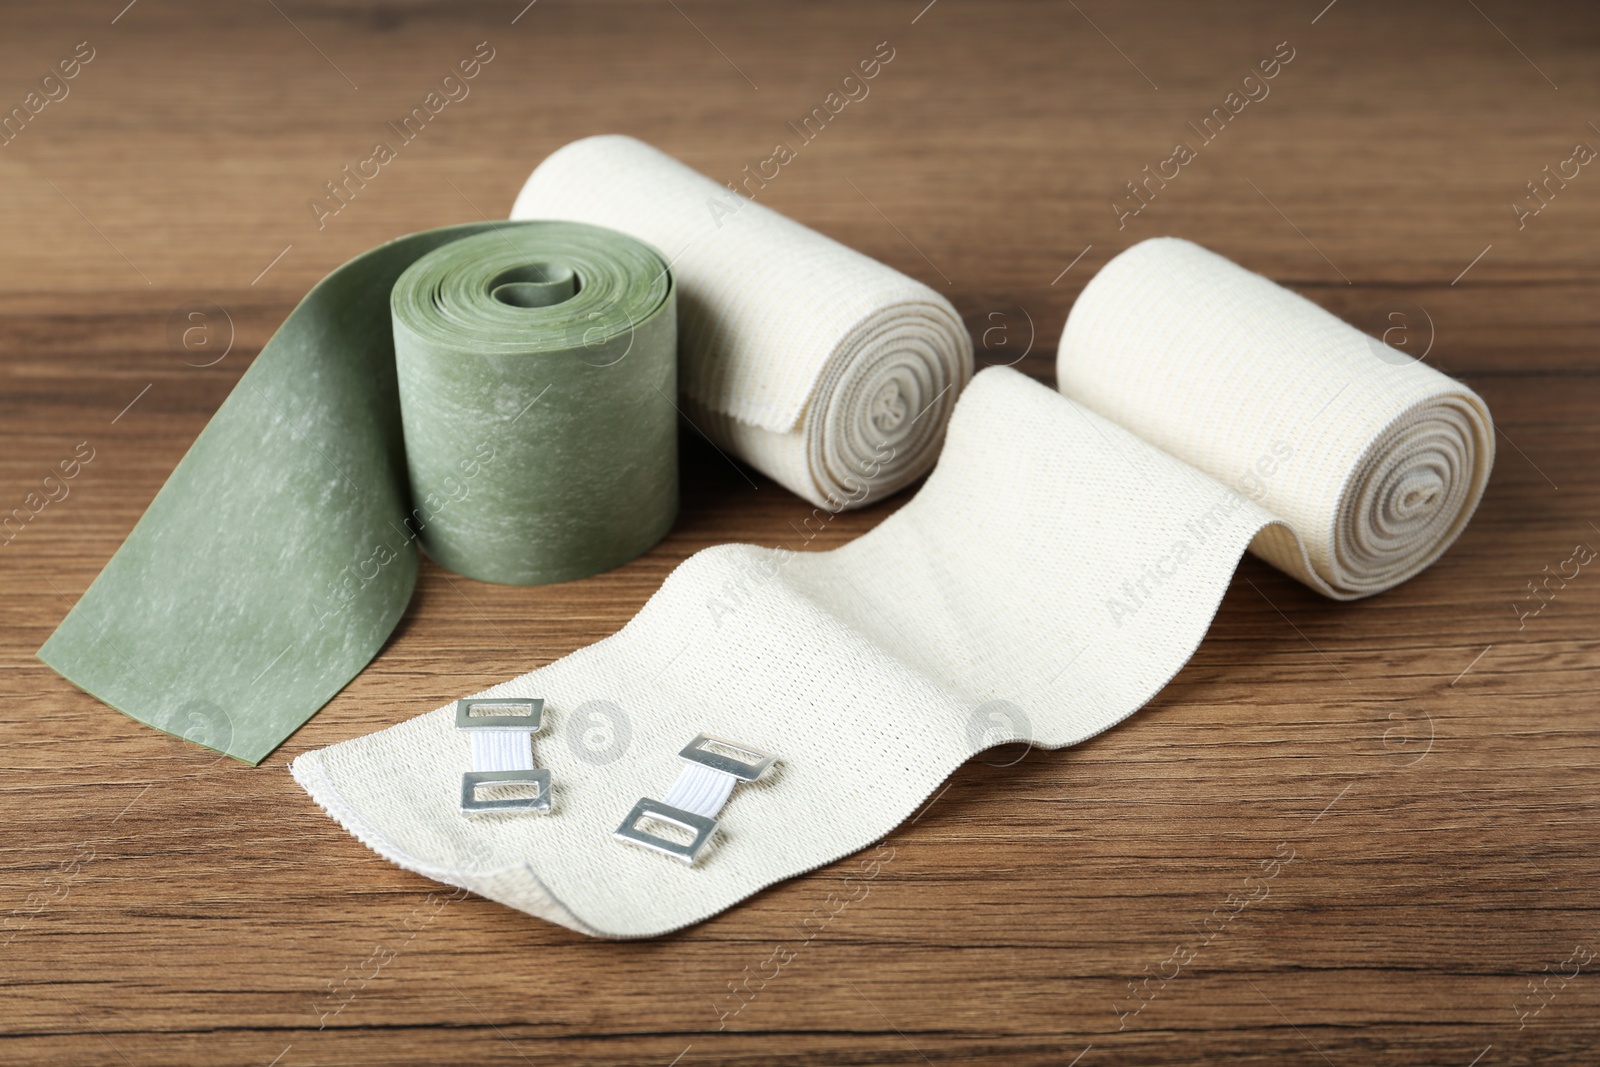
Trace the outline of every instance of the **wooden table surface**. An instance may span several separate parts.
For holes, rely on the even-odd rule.
[[[0,511],[18,507],[85,441],[94,456],[60,498],[0,545],[0,914],[0,1062],[66,1064],[839,1063],[1496,1065],[1600,1062],[1600,732],[1596,723],[1600,577],[1584,566],[1529,618],[1529,586],[1600,543],[1596,437],[1600,173],[1578,161],[1600,141],[1600,13],[1590,3],[1166,2],[821,1],[775,8],[718,0],[441,4],[100,0],[6,6],[0,17],[0,109],[9,109],[73,52],[93,58],[0,151]],[[497,588],[426,569],[408,616],[373,665],[257,770],[148,730],[97,703],[32,656],[114,550],[273,329],[318,277],[396,234],[505,213],[528,171],[556,146],[595,132],[629,132],[726,181],[756,163],[883,41],[894,58],[762,193],[769,205],[940,288],[964,314],[985,363],[1010,362],[1047,381],[1065,311],[1105,260],[1142,237],[1174,233],[1203,243],[1371,330],[1387,327],[1485,396],[1503,433],[1488,496],[1460,542],[1423,576],[1372,600],[1337,605],[1247,558],[1193,662],[1137,717],[1076,749],[991,753],[964,766],[929,808],[889,837],[865,896],[832,913],[851,859],[779,886],[679,935],[634,944],[595,941],[390,866],[324,818],[285,770],[296,754],[377,729],[571,652],[619,629],[679,560],[718,541],[783,544],[811,507],[686,439],[683,519],[662,546],[613,574],[553,588]],[[306,204],[485,40],[494,57],[458,99],[321,228]],[[1133,216],[1128,182],[1154,168],[1273,53],[1293,58]],[[210,365],[172,339],[173,314],[206,303],[229,354]],[[832,521],[812,547],[843,544],[891,514],[906,496]]]

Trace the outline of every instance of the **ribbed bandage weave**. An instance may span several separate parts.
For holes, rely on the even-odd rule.
[[[705,918],[771,883],[812,869],[882,838],[918,807],[953,769],[982,748],[1020,738],[1051,749],[1093,737],[1141,707],[1183,666],[1202,638],[1247,546],[1330,597],[1351,598],[1393,586],[1437,557],[1468,519],[1489,474],[1494,436],[1486,407],[1472,391],[1374,341],[1296,296],[1184,241],[1142,243],[1109,264],[1080,297],[1061,343],[1062,395],[1003,367],[980,372],[957,405],[939,464],[916,498],[863,537],[831,552],[789,554],[738,544],[706,549],[685,561],[620,633],[482,694],[545,697],[544,714],[557,734],[600,701],[629,720],[630,745],[602,764],[571,745],[544,745],[560,796],[557,817],[484,823],[458,818],[453,795],[465,748],[449,707],[297,759],[292,771],[321,806],[369,846],[398,864],[592,935],[626,937],[655,935]],[[717,848],[693,867],[611,839],[619,818],[676,773],[682,737],[702,732],[737,738],[783,759],[721,814]],[[1068,879],[1071,840],[1045,845]]]
[[[927,286],[740,195],[636,139],[616,135],[586,138],[556,151],[529,177],[512,210],[512,219],[566,219],[606,226],[654,244],[671,263],[680,297],[680,382],[687,420],[717,444],[816,505],[837,509],[877,502],[926,472],[937,456],[951,410],[972,373],[972,344],[960,317],[947,300]]]

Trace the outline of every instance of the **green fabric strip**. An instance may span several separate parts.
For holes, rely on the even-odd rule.
[[[616,566],[648,549],[670,528],[677,508],[675,294],[668,266],[656,251],[624,234],[573,222],[469,224],[412,234],[376,248],[339,267],[312,289],[259,354],[117,552],[37,655],[81,688],[143,723],[257,764],[370,662],[399,621],[417,580],[419,542],[443,566],[481,580],[520,584],[572,580]]]

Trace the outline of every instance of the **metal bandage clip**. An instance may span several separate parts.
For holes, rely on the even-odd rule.
[[[776,761],[777,757],[747,746],[702,733],[678,753],[688,763],[663,801],[641,798],[614,833],[616,839],[658,851],[688,864],[694,864],[719,827],[717,816],[737,783],[758,780]],[[640,828],[644,820],[653,820],[675,826],[693,836],[686,844]]]
[[[479,698],[457,700],[456,727],[469,732],[472,754],[472,770],[463,774],[460,801],[461,813],[469,815],[491,812],[528,811],[546,814],[551,810],[550,770],[534,768],[531,737],[540,728],[544,701],[540,698]],[[498,799],[478,799],[479,786],[531,785],[537,790],[533,796]]]

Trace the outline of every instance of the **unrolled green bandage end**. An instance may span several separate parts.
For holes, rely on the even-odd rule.
[[[572,222],[476,223],[409,235],[352,259],[322,280],[291,313],[185,456],[117,553],[37,655],[79,687],[142,722],[254,764],[262,760],[368,663],[398,623],[416,582],[419,541],[443,566],[482,580],[521,584],[570,580],[614,567],[650,548],[671,526],[677,507],[675,293],[668,265],[654,249],[617,232]]]

